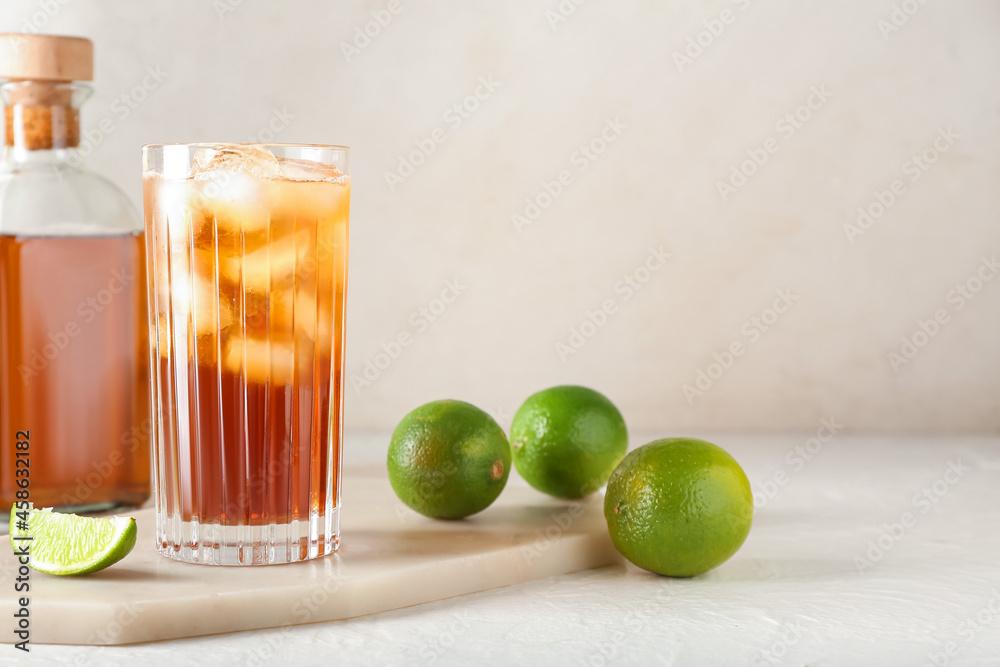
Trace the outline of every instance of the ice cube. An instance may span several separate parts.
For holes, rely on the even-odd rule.
[[[271,218],[266,193],[261,191],[259,185],[250,181],[249,177],[237,175],[218,189],[207,189],[216,183],[210,183],[204,188],[195,204],[199,213],[206,222],[207,229],[211,230],[213,223],[220,237],[238,235],[242,232],[248,234],[259,234],[267,230]]]
[[[166,313],[160,313],[157,317],[157,323],[150,326],[150,341],[154,344],[161,358],[166,359],[174,355],[174,347],[172,342],[170,322]],[[194,360],[203,365],[215,365],[217,357],[216,342],[220,334],[214,331],[206,333],[198,333],[195,338],[196,348]],[[184,333],[184,327],[179,325],[180,337],[177,341],[177,354],[183,355],[190,354],[188,346],[188,340]],[[175,323],[182,326],[184,321],[179,321]]]
[[[242,231],[249,233],[258,233],[267,229],[270,219],[269,186],[244,173],[219,172],[196,183],[193,189],[190,204],[193,218],[197,221],[204,221],[209,230],[214,221],[220,236],[238,234]]]
[[[335,165],[305,160],[286,158],[278,158],[277,161],[285,179],[296,181],[308,181],[312,182],[323,181],[339,182],[346,177]]]
[[[172,280],[169,286],[169,295],[165,294],[162,296],[169,299],[172,317],[175,321],[184,322],[191,316],[197,336],[211,335],[233,323],[233,313],[232,306],[227,299],[221,299],[215,286],[211,280],[197,274],[193,275],[180,271],[174,271],[172,275]]]
[[[294,347],[291,343],[280,343],[252,338],[243,339],[233,335],[227,342],[224,358],[224,370],[234,374],[239,374],[242,367],[244,377],[248,382],[261,383],[286,384],[293,381],[295,364]]]
[[[224,144],[209,148],[200,149],[194,156],[191,177],[201,180],[215,177],[221,172],[244,173],[260,179],[274,179],[282,177],[282,172],[277,159],[271,152],[261,146],[250,144]]]
[[[248,253],[242,257],[232,256],[220,259],[220,268],[225,277],[234,283],[239,283],[242,274],[244,290],[268,290],[272,283],[287,282],[294,275],[298,263],[313,251],[309,230],[302,229],[294,234],[287,235]]]
[[[272,327],[292,335],[302,334],[306,339],[320,341],[328,339],[332,336],[331,320],[328,303],[325,308],[321,304],[317,304],[316,291],[310,287],[302,287],[298,291],[284,290],[272,295],[273,311]]]
[[[270,193],[275,179],[281,178],[281,171],[276,158],[268,150],[253,145],[241,144],[202,149],[196,153],[189,183],[194,184],[190,205],[202,219],[215,222],[221,235],[243,232],[259,232],[267,228],[270,220]]]
[[[316,309],[315,294],[313,290],[302,288],[296,292],[292,287],[282,289],[249,291],[245,293],[243,316],[246,330],[255,335],[262,335],[262,331],[279,338],[290,338],[301,332],[310,340],[315,336],[316,318]]]

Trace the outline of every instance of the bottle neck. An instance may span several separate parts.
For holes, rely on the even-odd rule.
[[[0,87],[0,93],[4,106],[5,145],[4,162],[36,164],[68,162],[71,148],[79,144],[80,134],[79,111],[80,105],[91,93],[91,87],[79,83],[22,80],[6,82]]]

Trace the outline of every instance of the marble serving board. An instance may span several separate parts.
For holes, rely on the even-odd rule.
[[[249,567],[221,567],[179,563],[160,556],[154,548],[154,511],[146,508],[135,512],[139,530],[137,547],[123,561],[103,571],[78,577],[57,577],[31,571],[30,582],[31,643],[39,644],[127,644],[335,620],[385,611],[615,563],[620,560],[608,537],[599,495],[575,503],[551,499],[527,487],[509,485],[490,509],[463,521],[435,521],[416,514],[397,501],[385,477],[344,474],[341,547],[336,554],[317,560],[285,565]],[[15,609],[17,566],[7,536],[0,539],[0,616],[10,620]],[[0,633],[4,643],[16,641],[9,633]]]

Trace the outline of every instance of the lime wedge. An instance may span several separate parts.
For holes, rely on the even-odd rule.
[[[136,542],[137,528],[135,519],[129,517],[91,518],[65,513],[54,513],[51,508],[20,510],[15,507],[11,510],[10,525],[11,543],[16,555],[26,543],[29,553],[29,565],[37,571],[57,575],[77,575],[101,570],[119,561],[132,551]]]

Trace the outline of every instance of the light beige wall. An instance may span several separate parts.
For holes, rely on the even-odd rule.
[[[26,19],[49,31],[88,35],[97,42],[98,93],[85,109],[84,128],[111,128],[92,151],[91,161],[139,198],[139,146],[146,142],[247,140],[271,124],[279,141],[347,143],[355,148],[348,376],[363,377],[368,361],[386,366],[347,390],[347,427],[389,429],[407,410],[428,399],[456,396],[479,404],[506,421],[526,395],[549,384],[588,383],[616,400],[633,428],[684,430],[815,430],[823,417],[860,431],[998,431],[1000,422],[1000,280],[987,281],[970,300],[954,290],[995,272],[1000,245],[1000,5],[991,1],[898,0],[685,2],[618,1],[405,2],[364,3],[195,1],[127,2],[4,0],[0,30],[19,30]],[[557,349],[603,304],[614,310],[572,354]],[[433,137],[444,140],[401,182],[385,175]],[[511,219],[546,191],[558,193],[533,221],[519,225]],[[878,211],[880,197],[891,205],[866,229],[849,234],[861,207]],[[781,291],[791,303],[764,332],[752,318],[765,317]],[[755,154],[747,179],[722,195],[718,185]],[[889,356],[914,335],[923,346],[895,369]],[[726,369],[711,366],[734,343],[744,352]],[[401,335],[410,337],[395,359],[378,356]],[[912,158],[937,146],[936,162],[921,170]],[[467,119],[449,110],[478,91]],[[375,16],[370,42],[346,48]],[[452,281],[459,283],[452,303],[435,302]],[[699,371],[719,376],[693,395]],[[590,142],[603,152],[590,162],[579,149]],[[625,274],[649,279],[629,293]],[[444,309],[431,323],[420,308]]]

